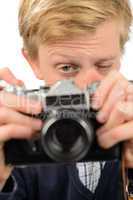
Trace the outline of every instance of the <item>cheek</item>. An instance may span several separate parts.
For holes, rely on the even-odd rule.
[[[43,80],[45,81],[46,85],[52,85],[58,81],[62,79],[62,77],[58,74],[56,72],[53,68],[49,67],[51,68],[46,67],[41,70],[43,75]]]

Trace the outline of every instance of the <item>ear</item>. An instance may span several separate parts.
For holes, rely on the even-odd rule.
[[[22,48],[21,53],[22,51],[22,54],[31,67],[35,75],[38,79],[43,80],[43,77],[41,72],[38,58],[32,59],[34,58],[30,58],[32,57],[30,56],[28,51],[26,49]]]

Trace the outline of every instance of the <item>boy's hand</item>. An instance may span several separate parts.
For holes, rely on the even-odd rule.
[[[101,146],[105,148],[109,148],[119,142],[124,141],[124,155],[126,167],[133,168],[133,84],[132,84],[127,80],[117,71],[112,71],[103,79],[94,96],[93,107],[94,108],[99,111],[97,118],[98,121],[104,124],[97,132],[98,140]]]
[[[25,138],[30,138],[36,135],[38,131],[42,128],[42,122],[41,120],[32,118],[27,116],[20,113],[21,112],[29,114],[36,114],[40,113],[42,108],[40,102],[35,102],[37,101],[30,100],[25,97],[17,97],[16,95],[8,93],[2,90],[2,87],[0,87],[0,139],[0,187],[1,189],[9,176],[11,172],[12,168],[11,166],[6,166],[4,162],[4,159],[3,146],[6,141],[13,138],[20,138],[18,139]],[[15,77],[12,73],[8,68],[2,68],[4,69],[0,69],[0,79],[6,81],[7,83],[21,86],[23,83],[22,81],[15,78]]]

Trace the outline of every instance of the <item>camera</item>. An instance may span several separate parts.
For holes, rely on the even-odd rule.
[[[27,90],[23,88],[11,85],[4,88],[5,91],[10,92],[18,96],[25,96],[31,99],[37,100],[41,101],[43,108],[41,112],[37,115],[30,115],[33,117],[41,119],[44,123],[43,127],[39,133],[37,138],[19,140],[17,139],[12,139],[6,142],[4,146],[5,160],[6,164],[21,165],[25,165],[45,163],[61,163],[89,161],[109,160],[116,159],[120,159],[121,155],[121,150],[120,144],[116,145],[111,148],[107,150],[101,148],[98,144],[96,134],[96,130],[102,125],[96,121],[96,111],[91,108],[91,103],[93,95],[99,83],[100,82],[95,82],[87,87],[83,90],[79,89],[74,82],[75,81],[68,79],[70,80],[63,80],[56,82],[53,86],[40,87],[39,89]]]

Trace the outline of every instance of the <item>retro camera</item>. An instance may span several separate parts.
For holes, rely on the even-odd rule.
[[[93,94],[97,88],[98,82],[96,82],[89,86],[84,90],[80,90],[75,84],[72,80],[63,80],[59,81],[51,87],[40,87],[39,89],[31,90],[27,90],[19,87],[13,86],[6,87],[5,91],[13,93],[19,96],[26,96],[29,98],[38,100],[42,102],[43,108],[39,115],[34,115],[31,117],[39,118],[44,121],[44,125],[37,138],[33,138],[29,140],[24,140],[12,139],[5,143],[4,149],[5,153],[5,159],[6,163],[16,165],[23,165],[43,163],[60,162],[66,163],[66,162],[89,161],[101,160],[105,160],[120,159],[120,145],[117,145],[107,150],[102,149],[97,142],[96,133],[96,129],[102,126],[96,120],[96,111],[92,110],[91,106],[91,102]]]

